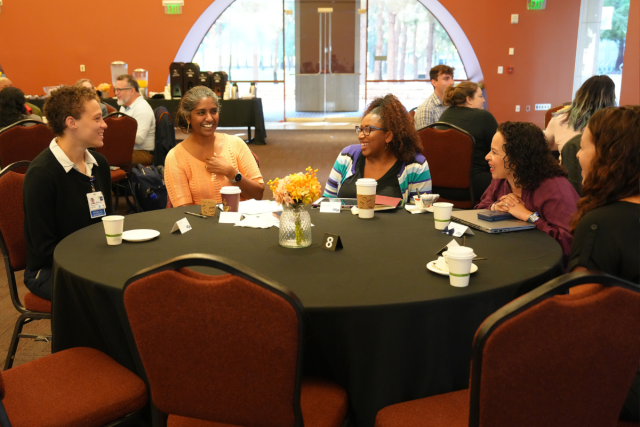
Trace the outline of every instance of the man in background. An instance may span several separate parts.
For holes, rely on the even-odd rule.
[[[434,88],[433,94],[422,103],[418,108],[414,117],[415,130],[419,130],[438,121],[440,117],[446,108],[443,103],[444,94],[446,89],[454,84],[453,76],[454,72],[454,68],[442,64],[431,68],[429,74],[431,82]]]
[[[138,82],[130,75],[119,75],[116,80],[115,91],[117,99],[117,103],[121,106],[120,111],[130,116],[136,120],[138,125],[134,149],[131,162],[135,165],[139,163],[146,165],[153,164],[153,152],[155,145],[155,120],[153,110],[146,100],[140,96]]]

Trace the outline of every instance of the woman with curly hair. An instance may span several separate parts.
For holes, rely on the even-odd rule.
[[[431,179],[428,164],[421,152],[422,146],[411,119],[405,108],[394,95],[390,94],[374,99],[365,112],[360,125],[355,128],[360,143],[348,146],[338,156],[325,187],[324,197],[356,198],[356,181],[361,178],[372,178],[377,180],[376,194],[402,199],[404,204],[419,192],[424,193],[431,193]]]
[[[41,121],[40,117],[34,114],[28,114],[25,105],[25,98],[24,94],[20,89],[13,87],[8,87],[0,91],[0,129],[1,129],[21,120],[29,119]]]
[[[444,111],[439,120],[456,126],[470,133],[474,138],[472,173],[472,185],[476,197],[484,193],[491,182],[492,178],[484,158],[490,147],[492,139],[498,126],[497,121],[491,113],[483,109],[484,98],[480,86],[473,82],[464,82],[446,89],[443,102],[448,108]]]
[[[476,208],[508,212],[518,219],[535,224],[538,229],[547,233],[557,241],[562,248],[565,259],[568,257],[572,240],[569,227],[569,219],[575,210],[578,195],[566,178],[566,172],[552,156],[542,129],[531,123],[507,121],[499,126],[491,144],[491,151],[485,156],[493,179]]]
[[[640,248],[638,241],[640,228],[640,106],[617,107],[607,108],[594,113],[582,135],[580,150],[577,155],[582,168],[583,182],[583,197],[578,201],[577,211],[571,221],[571,228],[574,238],[569,264],[569,269],[588,269],[602,271],[638,283],[640,276]]]

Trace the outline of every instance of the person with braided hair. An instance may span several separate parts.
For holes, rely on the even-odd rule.
[[[361,125],[355,127],[359,143],[345,147],[336,160],[325,187],[324,197],[337,198],[357,198],[356,181],[361,178],[373,178],[378,182],[376,194],[402,199],[402,206],[417,193],[431,193],[432,187],[430,172],[427,161],[421,153],[422,146],[413,123],[404,106],[393,94],[373,99],[363,115]]]

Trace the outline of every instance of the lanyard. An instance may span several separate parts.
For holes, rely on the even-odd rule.
[[[92,192],[95,192],[96,191],[94,185],[95,178],[96,177],[92,176],[90,178],[90,183],[92,190]]]

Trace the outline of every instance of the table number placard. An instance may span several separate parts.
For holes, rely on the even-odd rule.
[[[322,244],[323,248],[331,251],[335,251],[343,248],[343,244],[342,244],[340,236],[335,234],[325,233]]]
[[[171,230],[171,234],[172,233],[179,230],[180,231],[182,235],[183,234],[191,230],[192,228],[186,217],[185,217],[174,224]]]
[[[341,209],[341,203],[337,202],[321,202],[320,205],[320,212],[323,213],[340,213]]]

